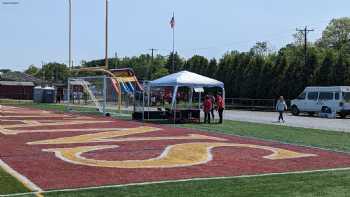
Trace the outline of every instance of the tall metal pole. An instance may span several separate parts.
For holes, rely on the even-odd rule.
[[[103,111],[104,115],[106,115],[106,111],[107,99],[106,101],[107,97],[107,79],[106,75],[104,75],[103,80]]]
[[[108,6],[109,0],[106,0],[106,9],[105,13],[106,11],[105,22],[105,68],[108,69]]]
[[[72,37],[71,39],[72,35],[71,36],[72,32],[72,4],[71,0],[69,0],[69,66],[68,64],[69,68],[72,68],[72,60],[71,57],[72,59],[71,51],[72,53],[71,49],[71,45]]]
[[[176,72],[175,71],[175,22],[174,11],[173,14],[173,19],[172,17],[173,23],[172,27],[173,33],[173,44],[172,59],[172,73]]]

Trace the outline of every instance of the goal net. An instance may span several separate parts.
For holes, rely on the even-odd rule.
[[[72,112],[99,114],[119,116],[126,117],[130,116],[133,110],[134,102],[134,92],[130,91],[123,91],[123,87],[120,96],[119,93],[119,87],[127,86],[113,78],[104,76],[95,76],[93,77],[85,77],[69,78],[68,81],[67,98],[66,105],[68,110]]]

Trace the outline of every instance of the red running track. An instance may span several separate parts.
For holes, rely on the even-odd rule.
[[[40,110],[10,107],[3,106],[0,116],[0,159],[18,173],[28,179],[43,190],[86,187],[148,182],[197,178],[223,177],[304,171],[350,167],[350,154],[341,153],[259,140],[245,138],[181,128],[173,128],[156,125],[144,125],[140,123],[131,121],[124,121],[101,117],[93,117],[47,112]],[[73,162],[66,158],[58,157],[52,152],[46,152],[45,149],[70,148],[85,146],[104,146],[107,145],[118,145],[117,148],[98,150],[80,154],[82,157],[97,161],[142,161],[168,154],[176,159],[170,161],[188,164],[169,167],[156,167],[148,168],[143,166],[131,168],[91,166]],[[120,137],[110,137],[106,140],[89,142],[57,144],[27,144],[31,142],[106,132],[113,130],[122,130],[128,128],[137,128],[144,126],[156,128],[159,130],[149,132],[132,134]],[[272,150],[253,148],[241,146],[231,147],[221,146],[212,148],[207,161],[195,164],[190,164],[198,156],[206,154],[195,149],[185,149],[171,155],[166,149],[173,145],[193,143],[223,143],[220,139],[225,139],[224,143],[239,144],[268,147]],[[272,149],[277,148],[306,155],[314,154],[310,156],[281,159],[270,159],[265,157],[273,154]],[[191,134],[201,135],[203,139],[191,139],[187,137]],[[281,155],[288,156],[288,154],[282,151]],[[185,157],[193,153],[194,157]]]

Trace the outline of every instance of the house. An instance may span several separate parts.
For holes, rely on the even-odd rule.
[[[0,99],[7,99],[26,100],[32,100],[33,98],[33,90],[34,86],[35,86],[33,82],[26,82],[6,81],[0,81]]]
[[[0,99],[7,99],[28,100],[32,100],[33,98],[33,90],[35,86],[35,85],[39,85],[43,82],[41,80],[21,72],[14,72],[8,71],[10,72],[0,73]]]

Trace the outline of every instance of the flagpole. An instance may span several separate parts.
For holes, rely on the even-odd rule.
[[[173,31],[173,44],[172,59],[172,73],[176,72],[175,71],[175,26],[174,24],[172,29]],[[172,18],[175,22],[174,12],[173,13],[173,18]]]

